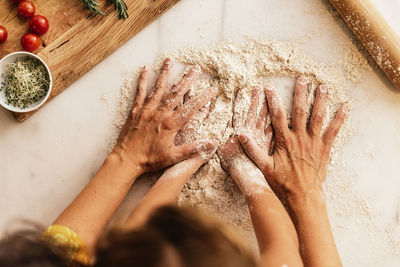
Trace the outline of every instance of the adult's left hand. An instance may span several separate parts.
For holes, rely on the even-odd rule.
[[[184,96],[194,83],[200,71],[198,67],[192,68],[180,81],[176,86],[173,86],[167,94],[168,78],[172,64],[170,59],[166,59],[154,84],[150,95],[146,101],[146,90],[148,82],[148,71],[145,66],[140,75],[135,102],[130,115],[127,120],[120,134],[120,140],[115,149],[121,156],[143,173],[158,170],[192,157],[204,151],[210,151],[216,146],[217,142],[209,139],[196,141],[181,145],[175,145],[174,140],[177,133],[183,126],[195,114],[218,93],[216,88],[208,88],[198,95],[189,101],[181,105]]]

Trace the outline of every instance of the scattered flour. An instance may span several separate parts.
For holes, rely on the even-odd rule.
[[[351,103],[347,90],[349,82],[356,82],[361,76],[360,70],[366,65],[358,51],[350,51],[343,61],[332,64],[324,64],[316,61],[304,54],[300,47],[301,43],[273,41],[258,39],[251,39],[246,42],[238,44],[230,41],[226,41],[209,46],[188,48],[168,55],[177,61],[187,65],[199,65],[203,73],[191,90],[191,95],[195,95],[208,87],[213,86],[219,89],[217,97],[209,105],[209,113],[202,123],[197,126],[195,139],[216,138],[223,144],[235,130],[232,125],[234,99],[239,91],[249,98],[251,88],[256,85],[262,88],[267,84],[274,84],[281,97],[286,95],[287,101],[283,101],[289,114],[295,78],[303,75],[310,81],[309,94],[307,101],[307,110],[311,111],[316,87],[321,83],[325,83],[328,88],[327,118],[325,122],[325,126],[334,116],[339,107],[345,103],[351,110]],[[255,239],[248,211],[245,200],[233,180],[223,171],[218,156],[214,155],[211,160],[198,171],[186,184],[179,199],[179,204],[196,206],[204,209],[242,230],[247,237],[255,243]],[[119,108],[114,124],[117,129],[121,128],[129,112],[134,95],[134,81],[138,75],[134,75],[126,81],[126,85],[122,88]],[[336,141],[331,156],[330,167],[337,162],[337,152],[345,142],[347,137],[354,132],[347,119]],[[278,85],[283,78],[291,78],[292,85],[283,88]],[[160,66],[165,56],[156,61],[154,70]],[[116,138],[110,142],[110,149],[115,144]],[[364,211],[368,212],[367,203]],[[333,193],[328,190],[328,194]]]

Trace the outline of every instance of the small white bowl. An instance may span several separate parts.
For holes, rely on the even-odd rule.
[[[48,73],[49,79],[49,87],[47,92],[45,96],[40,100],[30,105],[26,108],[19,108],[7,103],[7,100],[4,91],[0,91],[0,105],[9,110],[15,112],[28,112],[37,109],[44,104],[47,100],[51,93],[52,87],[52,78],[51,73],[47,65],[41,58],[34,54],[27,52],[22,51],[11,53],[4,57],[0,61],[0,84],[5,81],[3,76],[7,71],[7,65],[10,63],[15,62],[17,58],[24,57],[32,57],[38,59],[45,67]]]

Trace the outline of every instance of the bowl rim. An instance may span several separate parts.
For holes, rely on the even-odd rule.
[[[0,60],[0,66],[4,60],[12,56],[18,55],[23,56],[28,56],[33,57],[39,60],[45,67],[48,73],[49,77],[49,87],[47,92],[45,96],[34,106],[23,109],[16,107],[13,106],[6,103],[3,103],[3,101],[0,101],[0,105],[6,109],[13,112],[19,113],[23,113],[28,112],[39,109],[42,105],[46,102],[50,95],[52,90],[52,75],[50,70],[48,66],[43,59],[38,56],[35,54],[29,52],[23,51],[17,51],[8,54],[1,59]]]

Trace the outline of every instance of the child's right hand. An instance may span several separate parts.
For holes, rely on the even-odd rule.
[[[231,136],[225,144],[219,147],[217,152],[220,159],[222,168],[229,173],[241,190],[244,195],[248,197],[254,194],[270,191],[270,187],[267,183],[263,174],[247,155],[241,146],[237,136]],[[244,118],[242,112],[237,112],[237,108],[243,105],[244,101],[242,95],[238,94],[235,101],[235,105],[234,128],[239,132],[244,131],[248,128],[253,127],[260,129],[264,132],[266,122],[267,110],[263,108],[261,112],[263,113],[262,120],[256,120],[257,116],[258,99],[260,96],[260,90],[257,88],[253,88],[250,106],[248,109],[247,118]],[[264,139],[262,141],[267,143],[271,143],[272,134],[268,137],[263,134]],[[243,109],[247,110],[247,107]]]
[[[266,181],[263,174],[253,162],[247,157],[240,144],[237,136],[231,136],[225,144],[219,147],[217,153],[220,159],[222,168],[231,175],[237,185],[238,185],[244,196],[248,197],[258,193],[261,193],[267,191],[271,191],[269,186]]]
[[[135,102],[130,115],[123,128],[120,135],[120,141],[114,150],[122,159],[127,161],[133,167],[138,169],[139,173],[154,171],[164,168],[194,156],[204,151],[210,151],[215,147],[216,142],[208,139],[177,146],[173,143],[177,133],[187,121],[218,93],[216,88],[210,88],[178,108],[185,94],[193,84],[196,79],[199,71],[196,67],[190,70],[172,90],[165,96],[171,64],[171,59],[166,59],[150,95],[146,101],[146,92],[148,76],[148,70],[144,67],[139,79]]]

